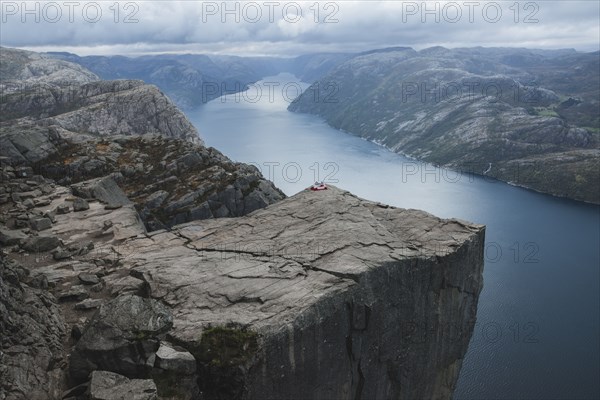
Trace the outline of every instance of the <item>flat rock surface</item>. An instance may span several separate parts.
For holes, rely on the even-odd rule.
[[[172,232],[161,232],[130,240],[125,247],[138,250],[128,255],[126,264],[143,275],[150,285],[152,296],[160,298],[173,308],[174,328],[171,334],[184,342],[199,338],[204,327],[232,322],[251,327],[256,330],[292,321],[303,311],[320,300],[344,291],[360,281],[362,274],[385,263],[414,258],[433,258],[453,252],[484,227],[456,220],[443,220],[421,211],[398,209],[363,200],[345,191],[330,186],[328,191],[318,192],[305,191],[245,217],[195,222],[176,227]]]

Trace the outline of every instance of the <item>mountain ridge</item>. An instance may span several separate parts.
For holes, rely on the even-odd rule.
[[[525,187],[549,194],[600,204],[600,189],[594,183],[600,179],[599,170],[600,116],[598,112],[599,53],[557,52],[546,58],[544,51],[483,48],[451,50],[435,48],[421,53],[408,49],[357,56],[339,65],[288,106],[290,111],[319,115],[334,127],[381,144],[393,151],[408,155],[417,159],[457,170],[477,173]],[[335,102],[317,102],[307,94],[326,83],[334,83],[339,91]]]

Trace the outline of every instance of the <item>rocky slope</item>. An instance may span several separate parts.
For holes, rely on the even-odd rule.
[[[121,136],[108,139],[92,140],[76,143],[68,142],[62,150],[39,163],[33,165],[35,171],[64,185],[71,184],[76,193],[88,198],[98,197],[94,189],[108,180],[114,180],[134,204],[148,230],[167,228],[182,223],[200,219],[241,216],[283,199],[285,195],[264,178],[255,167],[240,163],[234,163],[215,149],[161,136],[135,137]],[[108,204],[112,199],[105,199]]]
[[[29,276],[30,270],[20,265],[14,260],[8,260],[3,253],[0,259],[0,332],[2,333],[0,341],[0,399],[39,399],[60,398],[64,385],[62,379],[66,362],[63,340],[66,335],[64,319],[58,309],[53,295],[48,292],[43,280],[32,280]],[[0,236],[6,240],[5,232],[1,231]]]
[[[195,128],[164,94],[155,87],[136,81],[119,80],[115,81],[100,81],[97,76],[76,64],[17,49],[0,48],[0,91],[2,95],[0,99],[0,125],[4,132],[10,131],[12,126],[27,129],[37,126],[60,128],[77,134],[84,133],[100,135],[126,134],[130,135],[155,134],[180,138],[197,143],[202,143]]]
[[[2,190],[10,192],[10,199],[0,207],[3,227],[0,236],[4,257],[19,261],[23,268],[4,260],[1,279],[3,307],[15,311],[1,314],[14,319],[29,302],[19,306],[19,297],[5,289],[44,296],[44,307],[34,307],[26,326],[35,347],[17,352],[19,343],[3,324],[2,363],[4,375],[0,385],[1,398],[18,399],[36,392],[41,400],[63,389],[62,398],[109,399],[128,393],[142,399],[421,398],[450,398],[474,326],[478,296],[482,286],[484,227],[455,220],[442,220],[421,211],[397,209],[363,200],[334,187],[324,192],[306,191],[244,217],[208,220],[176,226],[169,231],[146,232],[132,203],[114,207],[95,200],[84,201],[68,188],[56,184],[24,167],[4,167]]]
[[[395,151],[428,162],[472,173],[482,174],[543,192],[595,203],[600,203],[600,189],[596,183],[600,180],[600,119],[598,99],[600,95],[600,53],[578,53],[574,51],[550,52],[520,49],[447,49],[439,47],[418,51],[408,48],[395,48],[361,54],[338,66],[314,85],[313,89],[334,83],[337,90],[331,101],[315,100],[311,88],[288,107],[291,111],[318,114],[335,127],[379,143]]]
[[[97,197],[97,188],[118,184],[135,203],[148,229],[157,229],[197,219],[243,215],[286,197],[262,176],[256,168],[231,161],[214,149],[204,147],[195,128],[177,108],[156,88],[139,81],[102,81],[64,86],[27,80],[2,80],[5,88],[19,89],[5,95],[0,103],[0,154],[14,164],[31,166],[36,173],[55,179],[63,185],[81,183],[77,188],[85,197]],[[3,64],[19,63],[19,50],[2,49]],[[100,199],[109,203],[114,199]],[[51,63],[67,63],[52,60]]]

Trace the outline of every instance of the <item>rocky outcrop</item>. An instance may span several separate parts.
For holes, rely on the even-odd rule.
[[[81,198],[73,206],[91,198],[98,199],[109,207],[117,207],[134,202],[148,229],[152,230],[169,227],[175,224],[206,218],[240,216],[284,198],[284,194],[263,178],[257,169],[243,164],[232,162],[216,150],[203,147],[197,131],[179,110],[158,90],[139,81],[96,81],[80,85],[62,86],[58,84],[24,80],[14,81],[2,81],[5,95],[0,102],[0,156],[12,165],[33,166],[35,173],[54,178],[64,185],[73,184],[72,192]],[[17,56],[27,57],[29,53],[11,49],[5,69],[19,69],[21,64]],[[48,221],[40,221],[40,230],[49,228]],[[57,206],[56,212],[64,212],[71,207]],[[21,76],[5,73],[10,78]]]
[[[62,302],[48,315],[61,315],[72,334],[71,383],[74,393],[90,387],[86,373],[99,370],[123,374],[129,379],[153,379],[160,397],[219,399],[250,398],[357,398],[394,398],[450,398],[474,324],[478,296],[482,285],[483,249],[483,227],[456,220],[442,220],[420,211],[398,209],[363,200],[333,187],[323,192],[306,191],[244,217],[208,220],[175,226],[171,231],[146,232],[132,204],[113,209],[97,201],[90,201],[88,211],[57,213],[47,234],[58,237],[62,248],[72,244],[94,242],[93,250],[57,260],[48,252],[27,253],[17,244],[5,247],[11,257],[19,257],[33,267],[28,280],[50,290]],[[74,196],[68,188],[52,184],[41,206],[28,210],[32,214],[54,209]],[[65,374],[69,365],[60,364],[60,373]],[[4,214],[20,203],[11,203]],[[36,234],[22,229],[29,236]]]
[[[174,325],[168,337],[192,352],[198,361],[199,383],[207,398],[447,398],[451,395],[474,324],[478,295],[482,286],[483,250],[483,228],[459,221],[439,219],[420,211],[397,209],[361,200],[337,188],[320,193],[307,191],[239,219],[206,221],[201,224],[187,224],[170,233],[157,233],[145,241],[145,252],[130,255],[128,262],[149,285],[151,297],[159,298],[173,308]]]
[[[600,180],[600,153],[598,146],[600,59],[599,53],[558,53],[521,49],[446,49],[438,47],[418,52],[409,48],[394,48],[360,54],[340,65],[309,88],[288,108],[292,111],[321,115],[332,126],[381,144],[394,151],[428,162],[472,174],[484,175],[550,194],[600,204],[600,187],[591,183]]]
[[[13,86],[5,84],[5,95],[0,103],[1,121],[11,121],[14,125],[20,118],[26,118],[29,123],[33,118],[36,125],[59,127],[70,132],[85,133],[102,136],[119,134],[130,135],[159,134],[170,137],[180,138],[196,143],[201,143],[198,133],[194,127],[166,96],[161,93],[156,87],[147,85],[140,81],[123,81],[99,81],[76,86],[63,87],[25,83],[20,81]]]
[[[0,257],[0,398],[4,400],[40,399],[60,398],[64,382],[66,359],[63,343],[66,332],[63,317],[59,310],[53,295],[43,288],[43,279],[31,280],[29,268],[25,268],[14,260],[8,260],[3,252]]]
[[[76,380],[85,380],[93,370],[109,370],[132,377],[148,377],[153,367],[160,344],[159,336],[169,330],[172,325],[172,316],[169,310],[160,303],[152,299],[146,299],[133,295],[122,295],[111,301],[102,305],[99,310],[88,324],[74,349],[70,362],[70,376]]]
[[[126,377],[115,373],[104,371],[94,371],[91,375],[89,387],[89,400],[127,400],[131,399],[138,400],[158,400],[156,384],[152,380],[136,379],[129,379]]]
[[[63,136],[69,133],[76,136],[84,133],[103,136],[119,134],[128,135],[158,134],[182,139],[195,143],[203,143],[194,127],[166,96],[155,87],[140,81],[128,80],[100,81],[97,76],[76,64],[21,50],[2,48],[0,52],[0,94],[0,141],[3,150],[0,155],[13,157],[43,144],[42,152],[52,152],[52,136],[60,130]],[[30,132],[34,132],[33,138],[29,139]],[[48,133],[44,135],[44,128],[49,129]]]
[[[37,173],[56,179],[59,184],[70,184],[75,195],[85,198],[95,198],[107,204],[120,205],[133,201],[148,229],[155,230],[198,219],[241,216],[285,198],[284,194],[263,178],[257,169],[251,166],[231,161],[215,149],[158,136],[136,138],[120,136],[106,140],[93,140],[69,144],[67,150],[34,165]]]

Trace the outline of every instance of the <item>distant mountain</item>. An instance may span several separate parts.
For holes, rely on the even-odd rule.
[[[106,80],[121,79],[139,79],[157,86],[163,91],[180,107],[186,109],[196,107],[224,94],[244,91],[248,85],[268,76],[286,72],[293,73],[305,82],[313,82],[350,57],[346,54],[328,53],[306,55],[295,58],[245,57],[195,54],[142,56],[138,57],[110,56],[90,56],[82,57],[69,53],[47,53],[47,56],[81,65]]]
[[[165,95],[154,86],[144,84],[144,82],[131,80],[102,81],[99,77],[79,65],[63,60],[57,60],[40,54],[14,49],[2,48],[0,55],[0,91],[2,95],[0,99],[0,131],[3,139],[10,137],[21,141],[29,135],[23,133],[51,126],[73,134],[112,135],[119,134],[130,135],[157,134],[201,144],[202,142],[196,129]],[[9,151],[8,141],[3,142],[4,146],[3,153]]]
[[[76,83],[85,83],[99,80],[101,78],[79,65],[55,59],[45,55],[33,52],[2,47],[0,47],[0,84],[9,81],[25,81],[29,82],[54,84],[64,86]]]
[[[468,48],[450,50],[442,47],[434,47],[420,51],[407,48],[382,49],[356,55],[331,70],[288,107],[292,111],[320,115],[332,126],[381,144],[395,151],[429,162],[467,172],[481,174],[547,193],[600,204],[600,151],[598,147],[600,140],[600,53],[580,53],[573,50],[550,51],[506,48]]]

